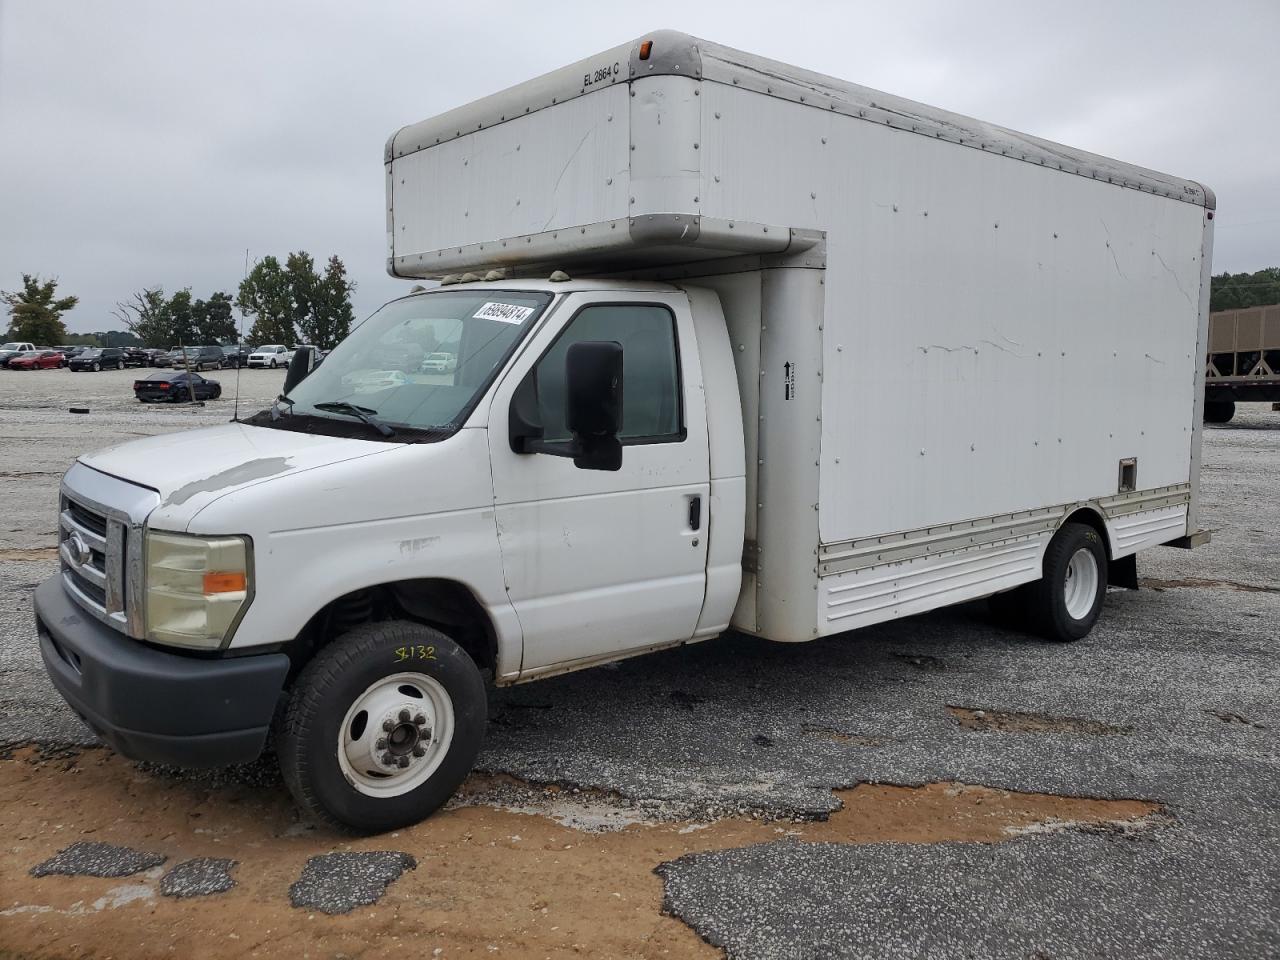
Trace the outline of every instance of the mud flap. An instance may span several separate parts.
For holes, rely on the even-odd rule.
[[[1135,590],[1139,588],[1136,559],[1136,554],[1131,554],[1123,558],[1112,560],[1108,565],[1108,585]]]

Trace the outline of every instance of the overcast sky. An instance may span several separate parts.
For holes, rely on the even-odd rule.
[[[316,2],[62,2],[58,0],[0,0],[0,289],[16,289],[24,272],[55,276],[82,301],[66,318],[73,331],[112,329],[111,306],[145,286],[235,291],[246,258],[306,249],[319,260],[337,252],[358,284],[354,305],[360,318],[407,287],[386,275],[382,151],[390,132],[661,27],[671,28],[1207,184],[1219,197],[1214,272],[1254,270],[1280,262],[1280,0],[1114,0],[1066,3],[899,0],[889,3],[730,2],[554,3]]]

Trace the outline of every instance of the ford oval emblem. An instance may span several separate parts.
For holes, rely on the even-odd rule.
[[[90,562],[92,555],[91,549],[78,532],[73,532],[68,540],[72,554],[78,566],[85,566]]]

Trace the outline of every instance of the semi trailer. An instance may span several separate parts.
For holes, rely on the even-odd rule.
[[[1271,402],[1280,410],[1280,304],[1219,311],[1210,314],[1208,357],[1205,384],[1205,421],[1213,423],[1227,423],[1234,417],[1236,402]]]
[[[800,643],[987,596],[1007,620],[1055,642],[1082,639],[1098,619],[1109,582],[1136,586],[1135,554],[1152,546],[1200,544],[1199,463],[1214,197],[1205,187],[673,32],[662,30],[396,133],[385,144],[387,268],[393,276],[427,282],[376,311],[312,370],[300,351],[278,402],[241,422],[133,441],[80,457],[61,482],[59,572],[35,592],[40,651],[56,688],[99,735],[126,756],[194,766],[252,760],[274,741],[288,788],[314,818],[365,832],[416,822],[446,801],[472,766],[485,732],[486,684],[511,685],[724,634]]]

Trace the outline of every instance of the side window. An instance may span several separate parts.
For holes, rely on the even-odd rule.
[[[623,426],[618,438],[624,442],[675,441],[683,440],[680,383],[674,314],[666,307],[650,305],[611,304],[583,308],[535,368],[539,415],[547,441],[567,441],[571,436],[565,425],[566,403],[566,356],[571,344],[587,341],[617,341],[623,348]]]

